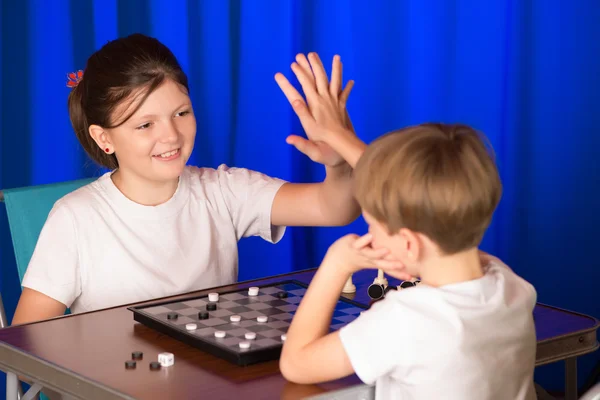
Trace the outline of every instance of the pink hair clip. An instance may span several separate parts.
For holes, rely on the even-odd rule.
[[[68,80],[67,81],[67,87],[71,88],[75,88],[80,82],[83,77],[83,72],[84,71],[80,70],[76,72],[72,72],[68,74],[67,75]]]

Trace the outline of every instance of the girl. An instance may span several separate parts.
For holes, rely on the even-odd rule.
[[[258,235],[273,244],[280,240],[287,226],[331,226],[348,224],[361,214],[351,192],[351,167],[325,143],[309,140],[321,134],[317,130],[353,131],[344,107],[353,83],[341,91],[341,64],[338,57],[334,58],[330,83],[317,54],[299,55],[291,69],[303,76],[302,85],[313,85],[319,92],[305,101],[300,95],[288,99],[297,110],[309,110],[315,123],[306,131],[308,140],[292,135],[287,141],[327,169],[325,181],[313,184],[292,184],[251,170],[222,166],[216,169],[186,166],[194,145],[196,122],[188,91],[187,78],[172,52],[157,40],[138,33],[108,43],[89,58],[84,73],[73,82],[68,104],[72,126],[82,146],[93,160],[111,170],[95,181],[65,196],[55,204],[46,221],[22,284],[23,290],[12,324],[29,322],[62,315],[67,307],[78,313],[233,283],[237,277],[237,241],[243,237]]]

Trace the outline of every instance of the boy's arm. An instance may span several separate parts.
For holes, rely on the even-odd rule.
[[[324,262],[317,271],[302,301],[295,314],[284,344],[280,360],[280,368],[283,375],[287,380],[297,383],[317,383],[336,379],[351,375],[354,371],[340,339],[339,331],[327,334],[335,306],[348,275],[340,268],[330,263]]]
[[[328,140],[331,147],[340,154],[353,169],[355,168],[357,163],[367,146],[359,137],[347,131],[332,134]]]
[[[340,378],[355,373],[366,383],[372,383],[378,377],[387,373],[399,363],[398,350],[403,342],[403,335],[398,329],[398,320],[395,316],[395,303],[379,302],[340,330],[328,335],[328,330],[334,310],[342,289],[350,274],[364,268],[383,268],[389,270],[401,271],[405,268],[400,262],[387,259],[388,250],[384,248],[374,249],[370,247],[373,237],[369,233],[361,237],[350,234],[339,239],[330,246],[323,260],[293,318],[282,352],[280,363],[281,372],[287,379],[297,383],[317,383]]]

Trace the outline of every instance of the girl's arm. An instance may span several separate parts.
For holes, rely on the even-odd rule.
[[[63,315],[66,309],[66,306],[58,301],[37,291],[24,287],[21,295],[13,318],[12,325],[15,325],[43,320]]]

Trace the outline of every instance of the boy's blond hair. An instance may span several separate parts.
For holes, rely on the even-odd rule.
[[[438,245],[443,254],[453,254],[479,245],[501,197],[502,187],[493,157],[486,147],[485,137],[466,125],[422,124],[386,134],[368,146],[355,168],[355,195],[362,208],[387,227],[390,233],[397,233],[402,227],[425,235]]]

